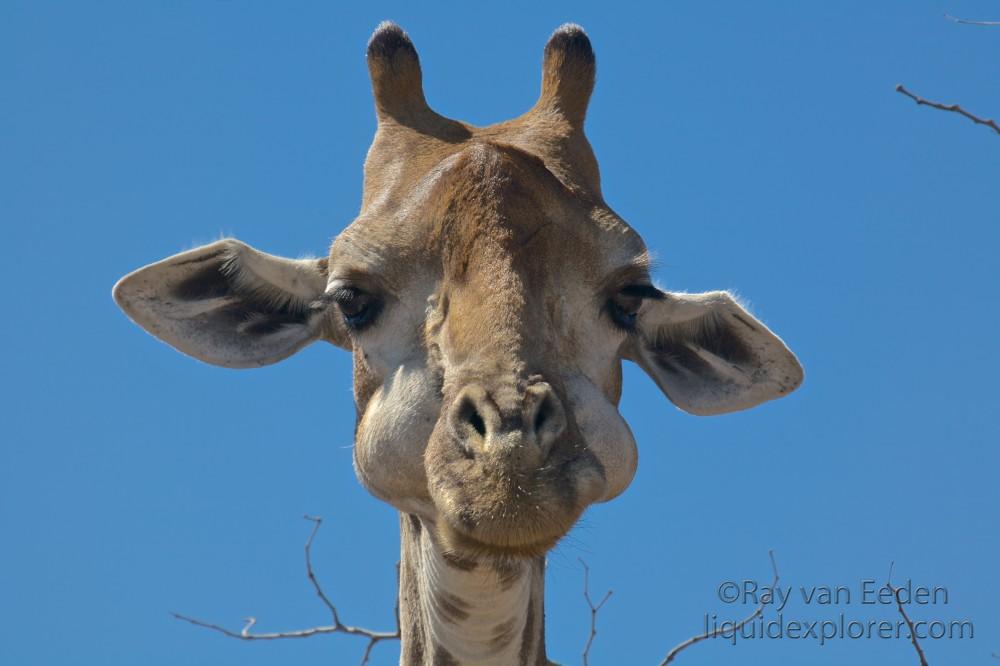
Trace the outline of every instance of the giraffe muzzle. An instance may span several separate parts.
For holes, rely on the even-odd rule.
[[[518,470],[529,471],[544,464],[554,444],[565,431],[567,426],[566,415],[562,400],[547,382],[535,381],[513,400],[502,401],[480,384],[476,383],[465,386],[457,395],[450,410],[449,421],[452,433],[466,454],[472,457],[487,457],[510,460]],[[506,409],[502,406],[505,402],[511,404]]]

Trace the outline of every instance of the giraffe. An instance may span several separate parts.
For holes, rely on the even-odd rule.
[[[356,429],[353,452],[356,475],[367,491],[399,510],[401,542],[400,580],[401,664],[547,664],[544,633],[544,557],[591,504],[611,500],[628,488],[637,466],[636,444],[619,411],[623,358],[640,366],[676,406],[692,414],[709,415],[745,409],[792,392],[804,379],[801,365],[783,342],[725,291],[692,294],[663,291],[651,281],[649,254],[640,236],[603,201],[597,162],[582,127],[595,78],[595,59],[589,39],[578,25],[558,27],[544,47],[541,97],[522,117],[478,128],[437,114],[425,102],[418,54],[404,30],[387,21],[377,28],[366,48],[378,125],[364,168],[362,206],[356,219],[334,239],[326,258],[293,260],[266,254],[235,239],[225,239],[155,262],[120,279],[112,297],[132,321],[187,355],[221,367],[246,368],[274,363],[320,339],[352,352]]]

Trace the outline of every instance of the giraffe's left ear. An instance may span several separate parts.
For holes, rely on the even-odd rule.
[[[708,292],[701,294],[666,294],[660,300],[647,300],[640,311],[637,322],[638,334],[629,340],[625,356],[639,364],[678,407],[696,415],[713,415],[750,408],[766,401],[786,395],[799,386],[803,379],[803,370],[796,357],[778,337],[743,308],[727,292]]]

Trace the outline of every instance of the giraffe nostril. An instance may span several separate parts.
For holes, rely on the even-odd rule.
[[[485,424],[481,416],[475,408],[476,407],[470,405],[470,413],[467,419],[468,421],[479,435],[481,437],[485,437],[486,433],[486,429]]]
[[[529,387],[525,395],[526,422],[531,424],[532,435],[543,454],[547,452],[555,441],[566,430],[566,417],[562,403],[555,392],[548,383],[540,382]]]
[[[487,435],[490,430],[489,423],[495,423],[497,418],[491,418],[489,411],[491,407],[486,391],[478,386],[467,386],[459,395],[455,402],[451,412],[450,419],[452,429],[457,439],[461,443],[467,454],[472,455],[476,450],[485,450]]]
[[[454,412],[453,421],[456,430],[460,436],[467,436],[469,426],[481,437],[485,437],[486,433],[486,427],[484,419],[477,408],[472,396],[467,395],[463,395],[460,400],[458,405]]]
[[[540,432],[544,426],[549,417],[551,407],[546,399],[540,407],[534,421],[534,428],[535,432]]]

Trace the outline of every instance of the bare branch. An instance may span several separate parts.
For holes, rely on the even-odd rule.
[[[694,636],[677,645],[669,651],[663,661],[660,662],[660,666],[665,666],[673,661],[680,652],[689,647],[704,640],[716,637],[723,631],[723,626],[718,626],[712,630],[705,633]],[[762,601],[751,614],[731,627],[733,632],[738,632],[743,626],[761,616],[765,605]],[[780,578],[774,555],[772,550],[768,550],[773,572],[773,581],[770,589],[776,589]]]
[[[949,105],[927,100],[909,91],[901,84],[897,84],[895,88],[896,91],[912,99],[919,105],[925,105],[937,109],[957,113],[968,118],[977,124],[981,124],[991,128],[998,134],[1000,134],[1000,128],[994,120],[981,118],[963,109],[957,104],[953,104]]]
[[[613,594],[613,590],[609,589],[599,603],[595,605],[592,600],[589,593],[589,567],[582,558],[578,558],[584,569],[584,597],[587,603],[591,613],[590,626],[590,633],[584,649],[582,653],[582,660],[583,666],[588,666],[589,662],[589,654],[593,641],[597,634],[596,624],[597,614]]]
[[[911,641],[916,651],[920,661],[920,666],[928,666],[927,660],[917,637],[913,623],[905,611],[900,594],[899,589],[893,586],[891,581],[894,565],[894,561],[890,564],[890,568],[887,580],[887,586],[893,593],[897,603],[898,611],[906,623],[909,629]]]
[[[969,25],[988,26],[1000,26],[1000,21],[983,21],[963,19],[945,13],[944,17],[956,23]]]
[[[250,641],[255,640],[270,640],[290,638],[305,638],[316,635],[334,633],[341,630],[335,626],[319,626],[303,630],[269,633],[250,633],[249,628],[257,621],[253,618],[249,618],[250,622],[241,631],[236,632],[221,626],[177,613],[170,613],[174,618],[188,622],[194,625],[214,630],[227,636],[238,639]]]
[[[304,518],[315,523],[304,547],[307,576],[317,594],[332,616],[332,624],[284,632],[256,633],[251,631],[258,621],[253,617],[246,618],[244,626],[238,633],[222,626],[176,613],[170,613],[173,617],[197,626],[213,630],[229,637],[245,641],[305,638],[318,635],[338,633],[366,637],[368,641],[360,665],[364,666],[368,663],[373,648],[380,642],[386,640],[398,640],[400,636],[399,609],[398,595],[394,611],[396,630],[392,632],[378,631],[343,624],[335,607],[322,589],[314,572],[311,559],[311,548],[315,537],[322,523],[322,518],[306,515]],[[400,566],[397,564],[397,580]]]
[[[304,515],[304,519],[314,522],[313,528],[304,547],[305,560],[307,575],[315,590],[318,596],[331,613],[334,621],[334,625],[340,625],[339,616],[335,607],[323,591],[314,573],[311,561],[311,549],[315,536],[322,524],[322,518],[317,516]]]

